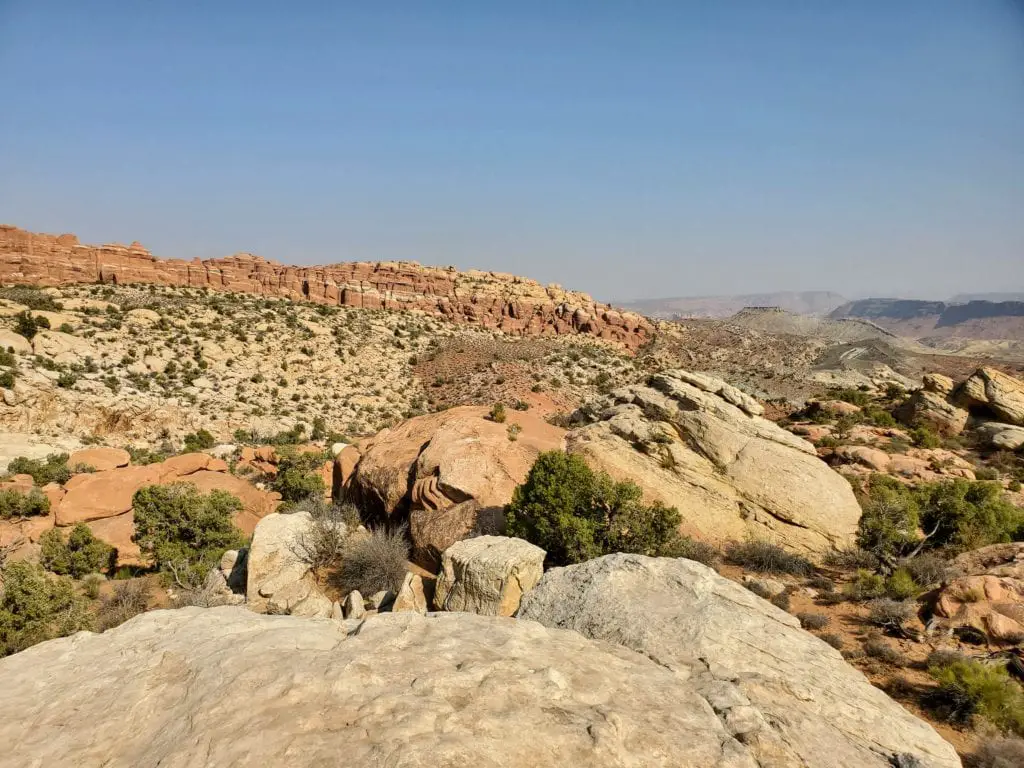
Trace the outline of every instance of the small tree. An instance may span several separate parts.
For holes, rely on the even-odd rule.
[[[11,654],[42,641],[67,635],[80,630],[91,628],[91,619],[84,599],[76,593],[72,582],[65,577],[50,577],[37,565],[26,562],[14,562],[5,566],[2,573],[2,588],[0,592],[0,656]]]
[[[679,512],[662,504],[643,505],[640,487],[628,482],[615,482],[606,473],[594,473],[580,457],[552,451],[539,454],[524,483],[515,489],[511,503],[506,506],[506,518],[509,534],[530,541],[547,550],[548,563],[560,565],[584,561],[610,552],[621,551],[652,555],[670,554],[673,548],[679,548]]]
[[[202,585],[208,572],[219,560],[224,551],[244,546],[244,537],[232,522],[232,517],[243,509],[240,499],[227,492],[216,489],[204,495],[191,483],[176,483],[169,485],[157,485],[141,488],[133,496],[135,531],[133,538],[143,553],[151,557],[160,569],[178,581],[183,588],[192,589]]]
[[[320,453],[293,453],[284,455],[277,467],[277,473],[272,484],[273,489],[277,491],[285,502],[294,503],[316,494],[323,494],[326,488],[324,481],[319,472],[323,459]]]
[[[59,575],[68,575],[78,579],[90,573],[98,573],[105,570],[111,570],[116,566],[117,550],[94,536],[88,526],[83,523],[77,523],[66,541],[61,530],[55,528],[45,532],[40,538],[41,551],[40,562],[48,570]]]
[[[992,482],[981,482],[959,479],[922,486],[918,491],[922,510],[922,525],[927,530],[934,530],[935,545],[948,544],[963,551],[995,543],[1008,542],[1019,538],[1024,531],[1024,511],[1004,499],[1002,485]]]
[[[214,447],[216,443],[214,436],[205,429],[201,429],[196,432],[187,434],[184,438],[184,448],[186,452],[195,452],[209,449]]]
[[[911,491],[894,479],[879,474],[872,478],[866,497],[862,501],[863,513],[859,522],[857,541],[859,547],[884,561],[891,562],[912,547],[919,539],[920,512],[919,503]]]
[[[14,518],[48,514],[50,507],[50,501],[38,488],[32,488],[27,494],[17,489],[6,489],[0,490],[0,520]]]

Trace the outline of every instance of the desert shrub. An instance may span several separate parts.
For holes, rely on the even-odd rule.
[[[8,467],[8,473],[12,475],[23,474],[31,475],[35,484],[41,486],[50,483],[64,484],[71,476],[71,472],[67,465],[68,455],[64,453],[51,454],[44,460],[30,459],[26,457],[18,457],[10,461]]]
[[[91,618],[84,598],[76,594],[73,582],[66,577],[53,577],[45,573],[41,566],[25,562],[15,562],[4,566],[0,591],[0,656],[11,654],[42,641],[71,634],[91,627]]]
[[[68,371],[64,371],[59,374],[57,381],[58,388],[71,389],[77,383],[78,377],[74,372]]]
[[[406,574],[409,546],[403,527],[393,531],[382,529],[371,530],[368,535],[358,535],[350,537],[343,550],[340,571],[337,578],[342,592],[346,593],[357,590],[366,597],[381,591],[398,592]]]
[[[37,488],[33,488],[27,494],[15,489],[0,489],[0,520],[48,514],[50,507],[49,499]]]
[[[923,553],[912,558],[900,561],[900,568],[907,571],[918,585],[925,587],[945,581],[950,576],[950,567],[945,559],[932,553]]]
[[[296,504],[293,513],[308,512],[311,518],[311,524],[297,534],[292,546],[294,554],[314,570],[321,570],[337,564],[341,559],[348,531],[342,506],[330,503],[321,494],[312,496]]]
[[[892,428],[897,426],[897,421],[890,412],[880,408],[871,407],[865,411],[865,415],[868,421],[874,426],[882,428]]]
[[[511,424],[508,424],[506,431],[508,440],[511,442],[517,441],[518,437],[522,430],[521,426],[512,422]]]
[[[928,654],[925,664],[925,668],[942,667],[947,666],[955,662],[961,661],[967,658],[959,651],[947,649],[937,649]]]
[[[0,288],[0,297],[8,300],[14,303],[23,305],[32,310],[51,311],[59,311],[63,309],[63,305],[37,286],[26,286],[17,285]]]
[[[100,593],[101,587],[105,580],[101,574],[97,573],[88,573],[82,580],[82,590],[86,597],[92,600],[98,599]]]
[[[196,432],[187,434],[184,438],[184,452],[196,452],[209,449],[214,447],[216,443],[214,436],[205,429],[201,429]]]
[[[880,561],[876,556],[862,549],[856,548],[846,548],[827,551],[822,559],[825,565],[846,570],[874,570],[879,567]]]
[[[929,428],[922,425],[914,428],[909,431],[909,435],[915,446],[926,449],[934,449],[940,447],[942,443],[941,438],[933,431]]]
[[[927,703],[935,710],[948,720],[959,723],[969,723],[979,715],[1003,731],[1024,735],[1024,692],[1016,681],[1010,677],[1004,665],[983,663],[966,659],[929,667],[929,672],[938,684],[938,688],[927,697]]]
[[[789,610],[791,603],[790,593],[786,592],[780,592],[769,599],[771,603],[782,610],[787,611]]]
[[[40,328],[47,329],[50,327],[49,321],[44,317],[31,315],[28,311],[21,311],[15,318],[15,324],[14,328],[15,332],[29,340],[33,339]]]
[[[487,416],[488,419],[497,423],[504,423],[507,417],[505,408],[502,403],[495,403],[491,409]]]
[[[726,545],[725,556],[729,562],[757,572],[778,574],[809,575],[813,570],[812,564],[804,557],[788,552],[780,546],[763,540],[749,539],[743,542],[732,542]]]
[[[40,561],[44,568],[56,574],[69,575],[78,580],[87,574],[111,570],[116,566],[117,552],[115,548],[96,538],[85,523],[79,523],[74,526],[66,540],[58,528],[47,530],[40,538],[41,551]]]
[[[892,573],[886,581],[886,585],[885,589],[887,596],[895,600],[903,600],[914,597],[920,592],[920,588],[909,571],[905,568],[899,568]]]
[[[882,596],[885,591],[885,578],[878,574],[862,569],[857,572],[855,578],[846,586],[844,593],[848,599],[856,601],[870,600]]]
[[[13,389],[15,382],[15,372],[12,370],[6,370],[4,371],[0,371],[0,388]]]
[[[773,596],[773,592],[768,586],[761,582],[754,580],[749,580],[744,582],[745,588],[764,600],[771,600]]]
[[[871,601],[868,605],[869,613],[867,619],[873,624],[884,629],[897,632],[901,630],[906,622],[913,618],[915,612],[913,603],[909,601],[894,600],[889,598],[879,598]]]
[[[834,592],[835,588],[835,582],[831,579],[827,577],[819,575],[811,577],[806,583],[807,586],[822,592]]]
[[[913,492],[894,479],[883,475],[874,475],[864,496],[860,499],[863,510],[858,529],[857,542],[859,547],[877,558],[890,559],[902,554],[919,540],[920,511],[919,504]]]
[[[969,768],[1019,768],[1024,765],[1024,739],[1012,737],[1008,738],[990,738],[981,742],[965,763]]]
[[[807,630],[819,630],[824,628],[829,625],[830,619],[828,615],[803,612],[796,615],[803,628]]]
[[[838,389],[833,389],[828,392],[831,399],[844,401],[863,408],[869,405],[870,401],[870,397],[868,393],[862,390],[849,388],[842,388]]]
[[[837,634],[833,633],[827,633],[819,636],[820,639],[837,650],[842,651],[844,647],[843,639]]]
[[[868,656],[893,666],[905,666],[906,660],[901,652],[877,635],[870,635],[863,643],[863,651]]]
[[[932,533],[932,546],[948,545],[959,552],[995,543],[1012,541],[1024,535],[1024,510],[1013,505],[1003,497],[1003,489],[996,483],[957,479],[923,486],[917,492],[920,498],[922,528]]]
[[[185,588],[193,588],[203,583],[207,573],[218,562],[224,551],[244,546],[244,538],[232,521],[233,516],[242,510],[242,502],[230,493],[217,489],[202,495],[195,486],[187,483],[141,487],[133,496],[135,534],[133,538],[143,553],[154,559],[155,565]]]
[[[285,455],[278,464],[278,471],[271,484],[273,489],[281,494],[282,500],[289,503],[299,502],[313,495],[322,494],[325,490],[325,484],[319,472],[324,458],[318,453],[291,453]]]
[[[563,565],[580,562],[612,552],[629,552],[655,556],[669,553],[678,545],[680,516],[677,510],[660,504],[646,505],[641,502],[642,492],[638,486],[629,482],[615,482],[606,473],[596,473],[579,457],[552,450],[539,455],[523,484],[515,489],[512,500],[506,507],[508,535],[526,539],[546,550],[548,564]]]
[[[681,535],[673,544],[666,546],[662,552],[662,556],[689,559],[700,563],[709,567],[714,568],[721,557],[719,550],[712,545]]]
[[[147,586],[143,580],[134,579],[116,583],[111,593],[102,600],[97,612],[97,628],[102,632],[117,626],[147,610],[149,601],[149,594]]]
[[[991,467],[979,467],[974,470],[975,478],[981,481],[997,481],[999,478],[999,471]]]

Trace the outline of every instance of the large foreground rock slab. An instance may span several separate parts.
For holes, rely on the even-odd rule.
[[[929,725],[913,716],[873,686],[832,647],[800,628],[798,620],[695,561],[618,554],[547,572],[536,588],[524,597],[519,616],[550,626],[576,630],[589,637],[627,646],[675,671],[707,699],[733,734],[747,745],[760,765],[818,768],[889,768],[898,755],[912,755],[929,768],[953,768],[961,764],[954,750]]]
[[[718,543],[747,536],[771,539],[791,549],[815,556],[832,548],[852,546],[861,510],[848,482],[817,457],[813,445],[759,416],[755,407],[725,383],[706,376],[696,376],[685,371],[672,371],[650,377],[649,385],[633,385],[616,390],[574,413],[574,420],[584,423],[567,434],[567,450],[619,480],[630,480],[641,486],[647,499],[680,509],[683,534]]]
[[[757,768],[746,748],[728,735],[709,705],[680,677],[636,653],[533,623],[463,614],[396,614],[376,616],[362,623],[257,615],[236,607],[149,612],[103,635],[85,633],[35,646],[0,662],[0,768],[66,768],[181,768],[197,766],[388,766],[392,768],[533,768],[539,766]]]

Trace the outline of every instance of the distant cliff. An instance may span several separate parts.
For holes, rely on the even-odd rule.
[[[790,313],[810,315],[824,315],[845,302],[845,298],[835,293],[824,291],[782,292],[724,296],[680,297],[651,299],[621,302],[622,306],[649,316],[667,319],[692,318],[728,318],[748,307],[777,307]]]
[[[200,260],[160,259],[139,244],[90,246],[81,244],[76,236],[38,234],[0,224],[0,282],[52,286],[73,283],[151,283],[260,294],[330,304],[371,309],[415,309],[442,316],[456,322],[472,323],[516,335],[541,336],[564,334],[588,334],[637,348],[653,333],[652,323],[642,316],[594,301],[589,295],[503,273],[420,266],[413,262],[355,262],[306,267],[287,265],[245,253],[217,259]]]
[[[958,336],[982,339],[1024,339],[1024,301],[1003,301],[999,302],[975,300],[964,303],[875,298],[850,302],[834,310],[828,317],[835,319],[855,318],[869,320],[898,334],[920,338],[931,336]]]

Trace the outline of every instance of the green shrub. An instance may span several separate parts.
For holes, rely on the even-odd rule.
[[[15,332],[29,340],[33,339],[37,332],[40,325],[39,321],[46,319],[44,318],[33,317],[28,311],[24,311],[15,316],[15,324],[14,328]],[[46,321],[46,328],[50,324]]]
[[[902,601],[885,598],[880,598],[870,601],[868,619],[872,624],[891,631],[900,631],[905,623],[914,617],[914,604],[909,601]]]
[[[606,473],[594,473],[580,457],[553,451],[539,454],[524,483],[515,489],[512,500],[506,507],[506,518],[509,534],[533,542],[547,551],[547,562],[556,566],[580,562],[612,552],[629,552],[650,555],[664,555],[678,545],[680,517],[676,509],[657,504],[647,506],[641,502],[642,493],[639,487],[630,482],[615,482]]]
[[[133,537],[143,553],[152,558],[161,571],[174,577],[187,589],[203,584],[209,570],[218,562],[224,551],[244,546],[244,538],[232,521],[233,516],[242,510],[241,500],[225,491],[216,489],[204,495],[193,485],[186,483],[176,483],[169,485],[154,485],[139,489],[133,497],[135,531]]]
[[[34,516],[47,514],[50,509],[50,501],[38,488],[33,488],[27,494],[15,489],[0,489],[0,520],[5,519]]]
[[[67,464],[68,454],[51,454],[44,460],[31,459],[24,457],[18,457],[10,461],[8,467],[8,473],[13,475],[22,474],[31,475],[35,484],[41,486],[50,483],[64,484],[72,476]]]
[[[744,542],[733,542],[727,545],[725,550],[726,558],[729,562],[757,572],[780,574],[807,575],[813,571],[813,566],[806,558],[786,551],[779,545],[756,539],[751,539]]]
[[[62,532],[56,528],[46,531],[40,538],[41,552],[40,561],[44,568],[56,574],[69,575],[78,580],[87,574],[113,570],[116,565],[117,552],[115,548],[96,538],[85,523],[79,523],[74,526],[66,540]]]
[[[667,557],[674,557],[692,560],[714,569],[721,556],[720,551],[712,545],[680,535],[676,541],[664,547],[661,555]]]
[[[73,582],[65,577],[51,577],[44,572],[41,566],[24,562],[15,562],[4,566],[0,591],[0,656],[17,652],[42,641],[71,634],[79,630],[91,628],[91,620],[85,600],[75,592]]]
[[[340,570],[338,576],[340,589],[345,594],[357,589],[364,597],[369,597],[380,591],[398,592],[406,574],[409,546],[403,527],[394,531],[379,529],[370,530],[369,535],[356,535],[349,538],[342,552]]]
[[[919,426],[909,430],[909,435],[915,446],[926,449],[934,449],[940,447],[942,443],[942,439],[929,428],[925,426]]]
[[[504,405],[501,403],[495,403],[491,409],[487,416],[488,419],[497,423],[504,423],[506,420],[506,413]]]
[[[874,599],[884,594],[886,584],[883,576],[862,569],[857,572],[855,579],[846,586],[845,594],[850,600],[860,601]]]
[[[947,719],[959,723],[969,723],[977,716],[981,716],[1003,731],[1024,735],[1024,695],[1019,684],[1012,678],[1002,664],[988,664],[964,659],[929,667],[929,672],[938,684],[938,689],[928,697],[928,703]]]
[[[892,573],[886,581],[886,585],[885,590],[887,595],[894,600],[903,600],[914,597],[920,592],[920,587],[915,581],[909,570],[905,568],[899,568]]]
[[[861,498],[863,513],[859,522],[857,541],[858,546],[877,558],[890,559],[899,555],[916,543],[920,537],[919,532],[920,518],[919,502],[912,491],[894,479],[883,475],[874,475],[867,489],[867,496]]]
[[[1013,505],[1003,497],[1003,489],[996,483],[958,479],[922,486],[917,492],[920,498],[922,527],[927,531],[933,531],[931,546],[949,545],[960,552],[992,544],[1017,540],[1024,534],[1024,510]]]
[[[897,426],[897,421],[890,412],[879,408],[869,408],[865,413],[868,421],[874,426],[882,428],[892,428]]]
[[[324,493],[326,486],[319,472],[324,460],[320,453],[286,453],[277,464],[277,472],[271,484],[272,488],[280,494],[283,501],[292,504],[303,500],[312,495]]]
[[[65,371],[60,373],[57,380],[58,387],[68,389],[72,389],[77,382],[78,378],[76,374],[70,371]]]
[[[214,436],[205,429],[201,429],[196,432],[187,434],[184,438],[184,452],[196,452],[209,449],[214,447],[216,443]]]
[[[862,390],[847,388],[830,390],[829,395],[831,399],[844,401],[863,408],[870,404],[870,397],[868,393]]]
[[[0,388],[13,389],[15,382],[15,371],[4,370],[6,371],[0,371]]]

